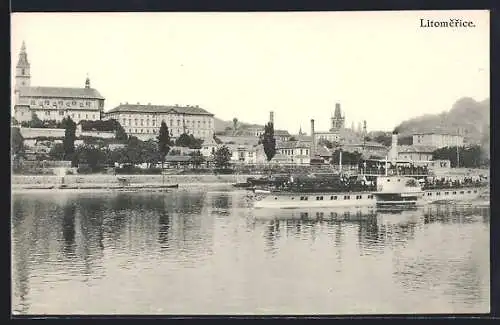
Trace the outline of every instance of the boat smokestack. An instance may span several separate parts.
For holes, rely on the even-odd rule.
[[[393,131],[392,136],[392,140],[390,152],[389,157],[391,161],[395,161],[397,160],[398,152],[398,135],[397,131]]]

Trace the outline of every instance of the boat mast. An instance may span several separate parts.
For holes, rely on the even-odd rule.
[[[459,153],[458,138],[458,134],[456,137],[456,150],[457,160],[457,164],[456,168],[459,168]],[[459,128],[457,134],[461,133],[460,132],[460,129]]]
[[[386,154],[385,161],[385,176],[388,176],[388,157]]]

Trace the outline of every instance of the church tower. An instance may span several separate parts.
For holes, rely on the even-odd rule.
[[[334,115],[331,119],[331,127],[330,131],[338,130],[339,129],[343,129],[344,127],[345,120],[345,116],[342,116],[341,108],[340,107],[340,103],[336,103],[335,108]]]
[[[23,41],[21,49],[16,67],[15,81],[15,85],[14,90],[17,96],[20,88],[25,87],[30,87],[31,76],[30,75],[30,65],[27,58],[27,54],[26,49],[25,42]]]

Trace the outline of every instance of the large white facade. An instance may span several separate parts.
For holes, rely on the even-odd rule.
[[[125,103],[114,108],[104,114],[106,119],[114,119],[118,121],[125,130],[127,134],[136,136],[142,138],[152,138],[157,137],[162,120],[165,122],[170,132],[171,137],[175,139],[184,133],[192,135],[196,138],[205,139],[213,137],[215,130],[214,115],[197,106],[188,106],[184,107],[178,106],[169,106],[130,104]]]
[[[90,87],[90,81],[88,77],[85,83],[85,87],[79,88],[55,87],[31,87],[30,65],[27,58],[26,48],[24,42],[23,43],[16,68],[14,92],[14,117],[20,122],[32,120],[33,113],[35,113],[40,120],[51,120],[60,121],[66,117],[70,117],[77,123],[82,120],[100,120],[104,107],[104,97],[96,90]]]
[[[459,135],[446,134],[432,133],[423,133],[419,134],[413,134],[413,145],[420,145],[431,146],[437,149],[438,148],[450,147],[459,146],[464,146],[464,137]]]

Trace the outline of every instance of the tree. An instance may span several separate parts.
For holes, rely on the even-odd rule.
[[[176,146],[185,147],[189,147],[190,143],[191,145],[191,140],[188,134],[184,133],[177,138],[175,145],[176,143]]]
[[[192,134],[188,134],[184,133],[179,136],[179,137],[176,142],[176,146],[187,147],[193,149],[201,149],[201,146],[204,140],[195,138]]]
[[[334,146],[334,144],[330,141],[326,139],[320,139],[318,142],[319,145],[323,145],[329,149],[332,149]]]
[[[12,152],[16,157],[24,152],[24,139],[18,127],[13,127],[15,128],[11,128],[12,133],[11,136],[11,150]]]
[[[64,126],[65,130],[65,135],[63,140],[64,154],[64,159],[67,160],[73,160],[73,156],[75,151],[74,143],[76,138],[76,123],[69,117],[67,117],[63,119],[61,124]]]
[[[126,132],[125,130],[118,121],[114,120],[116,122],[114,130],[115,130],[115,139],[121,141],[126,141],[128,137]]]
[[[170,138],[170,134],[167,126],[164,120],[163,122],[162,120],[161,124],[158,137],[157,136],[158,144],[158,149],[160,153],[161,158],[162,174],[162,182],[164,182],[163,170],[164,166],[165,157],[168,153],[170,150],[171,141]]]
[[[49,157],[55,160],[63,160],[65,151],[64,150],[64,145],[60,143],[55,143],[51,148],[49,152]]]
[[[32,115],[31,122],[30,120],[29,126],[32,128],[41,128],[43,127],[43,123],[42,120],[40,120],[37,114],[33,112]]]
[[[237,118],[233,118],[232,123],[233,121],[233,131],[236,132],[238,127],[238,120]]]
[[[94,171],[106,163],[107,158],[105,152],[96,147],[92,145],[85,144],[76,148],[75,155],[77,163],[85,163]]]
[[[452,168],[458,167],[471,168],[477,168],[481,166],[484,162],[484,155],[481,154],[481,147],[478,145],[475,145],[467,147],[462,146],[457,148],[456,146],[452,147],[447,147],[436,149],[433,153],[433,160],[449,160]],[[458,164],[457,161],[457,149],[458,151]]]
[[[214,156],[214,161],[216,168],[227,168],[229,165],[230,160],[232,155],[228,147],[224,145],[220,147],[215,151]]]
[[[276,141],[274,137],[274,129],[273,124],[274,123],[270,122],[266,125],[265,126],[265,130],[263,135],[262,142],[267,159],[269,161],[273,158],[276,152]]]
[[[194,166],[197,168],[202,164],[205,160],[203,156],[200,151],[195,151],[188,154],[192,157],[191,160]]]
[[[392,144],[392,139],[391,135],[385,134],[379,134],[381,135],[377,135],[373,140],[378,143],[380,143],[387,147],[390,147]]]
[[[292,136],[287,140],[290,141],[297,141],[297,139],[293,136]]]

